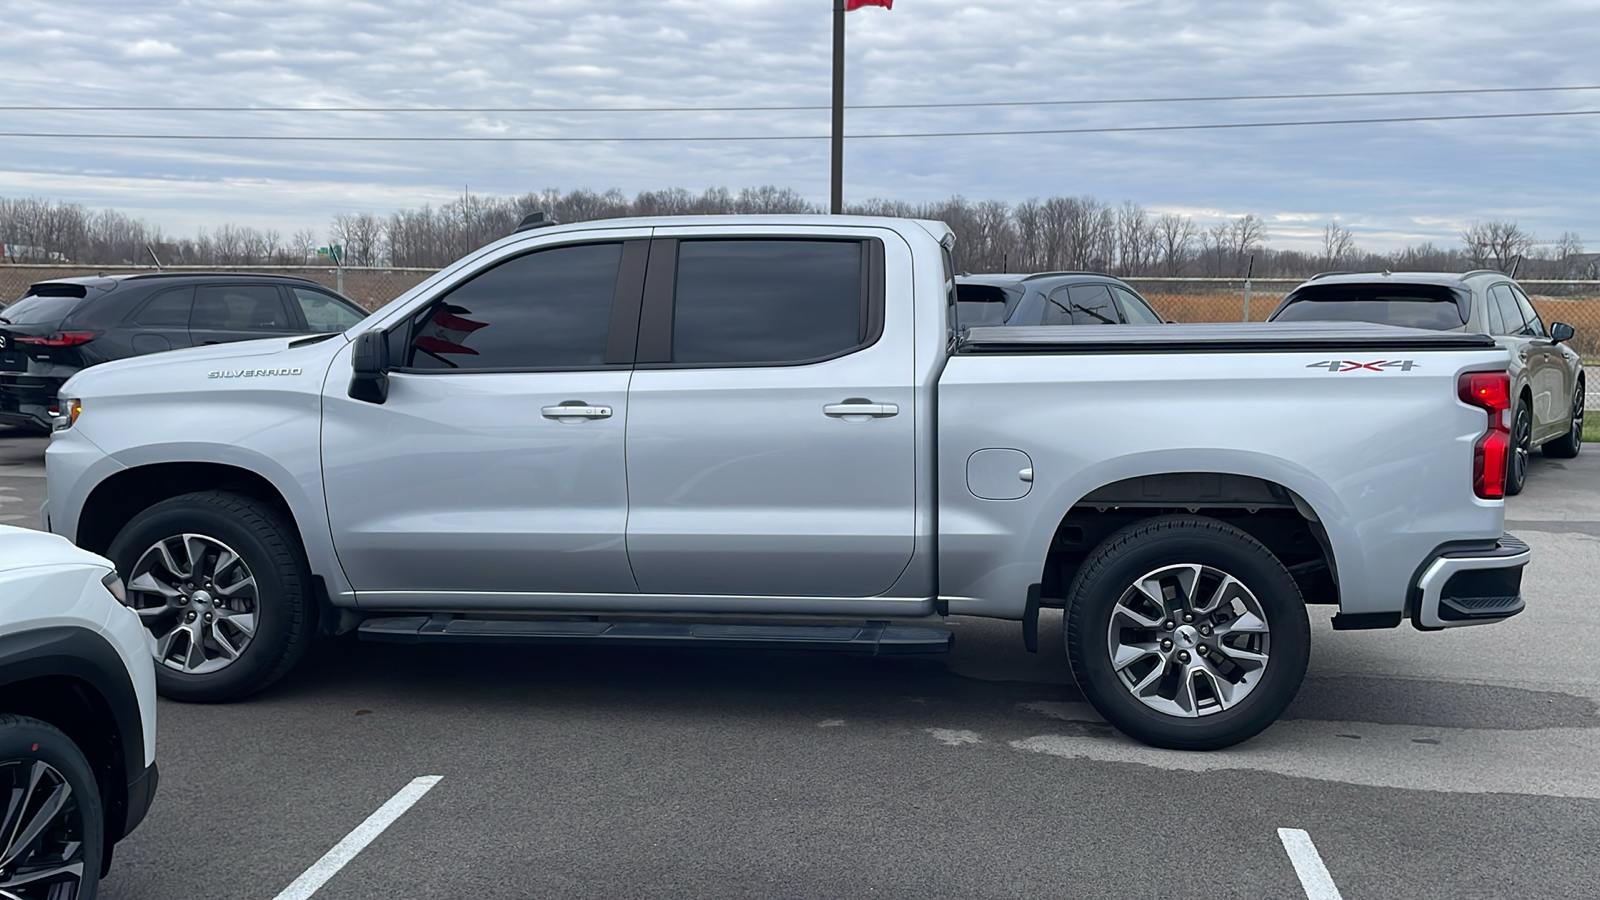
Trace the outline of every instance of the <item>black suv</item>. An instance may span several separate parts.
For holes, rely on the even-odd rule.
[[[172,349],[251,339],[345,331],[368,314],[348,299],[309,280],[285,276],[235,274],[155,273],[67,278],[36,283],[18,300],[0,310],[0,423],[49,431],[60,387],[77,371],[101,362]]]
[[[956,277],[958,322],[961,327],[1004,325],[1059,325],[1160,324],[1164,321],[1138,292],[1118,278],[1091,272],[1043,272],[1032,274],[1004,274],[964,275]]]

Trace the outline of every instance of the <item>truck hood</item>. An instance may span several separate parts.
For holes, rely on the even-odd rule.
[[[162,352],[104,363],[82,370],[66,382],[61,391],[62,395],[79,398],[92,393],[126,393],[136,389],[160,393],[167,384],[178,389],[190,389],[198,383],[209,381],[215,384],[237,384],[233,379],[299,375],[314,376],[319,383],[328,360],[349,342],[343,334],[271,338]]]

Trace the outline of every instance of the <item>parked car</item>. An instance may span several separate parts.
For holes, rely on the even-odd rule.
[[[1061,325],[1160,324],[1164,320],[1137,291],[1118,278],[1090,272],[1044,272],[1032,274],[1005,274],[961,275],[956,278],[958,321],[963,328],[996,325]]]
[[[0,898],[89,898],[110,864],[113,847],[143,820],[157,787],[158,771],[155,760],[155,682],[147,633],[135,613],[118,601],[125,590],[108,560],[77,548],[59,536],[0,525],[0,823]]]
[[[466,256],[344,335],[257,341],[120,361],[80,372],[64,389],[58,428],[47,451],[47,527],[115,560],[154,638],[159,688],[173,698],[224,702],[260,689],[296,665],[317,630],[401,642],[546,642],[850,649],[876,653],[939,652],[951,646],[946,614],[1020,620],[1025,647],[1036,649],[1039,607],[1065,607],[1071,670],[1088,699],[1111,722],[1144,742],[1183,749],[1225,747],[1265,729],[1297,693],[1310,653],[1306,602],[1338,605],[1335,628],[1442,628],[1501,620],[1518,613],[1526,546],[1502,532],[1507,353],[1487,337],[1347,324],[955,328],[949,229],[940,223],[861,217],[729,216],[594,222],[520,232]],[[220,599],[252,619],[188,620]],[[1332,374],[1345,359],[1374,361],[1357,373]]]
[[[345,331],[368,314],[352,301],[311,281],[287,276],[213,273],[151,274],[61,278],[33,284],[22,297],[0,311],[0,423],[49,431],[60,386],[77,371],[107,361],[166,350],[273,336]]]
[[[1512,386],[1512,454],[1507,458],[1506,495],[1517,495],[1525,485],[1530,455],[1536,447],[1552,458],[1574,458],[1581,450],[1585,401],[1585,379],[1580,355],[1567,344],[1575,330],[1564,322],[1545,324],[1519,284],[1498,270],[1477,270],[1463,274],[1415,272],[1329,273],[1314,277],[1291,292],[1271,315],[1269,321],[1359,321],[1433,330],[1488,335],[1509,351]]]

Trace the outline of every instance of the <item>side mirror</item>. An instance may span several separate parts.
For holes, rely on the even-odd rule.
[[[380,405],[386,401],[388,388],[388,373],[390,368],[388,335],[381,331],[367,331],[356,336],[351,359],[353,375],[347,392],[351,398]]]
[[[1558,343],[1568,341],[1574,337],[1575,331],[1571,325],[1559,322],[1553,322],[1550,327],[1550,335],[1552,340]]]

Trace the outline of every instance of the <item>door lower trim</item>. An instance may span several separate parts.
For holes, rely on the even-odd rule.
[[[556,611],[576,613],[620,612],[679,613],[731,613],[897,617],[921,617],[935,614],[933,597],[871,598],[791,597],[657,594],[592,594],[517,592],[403,591],[358,591],[357,600],[362,610],[495,611]]]

